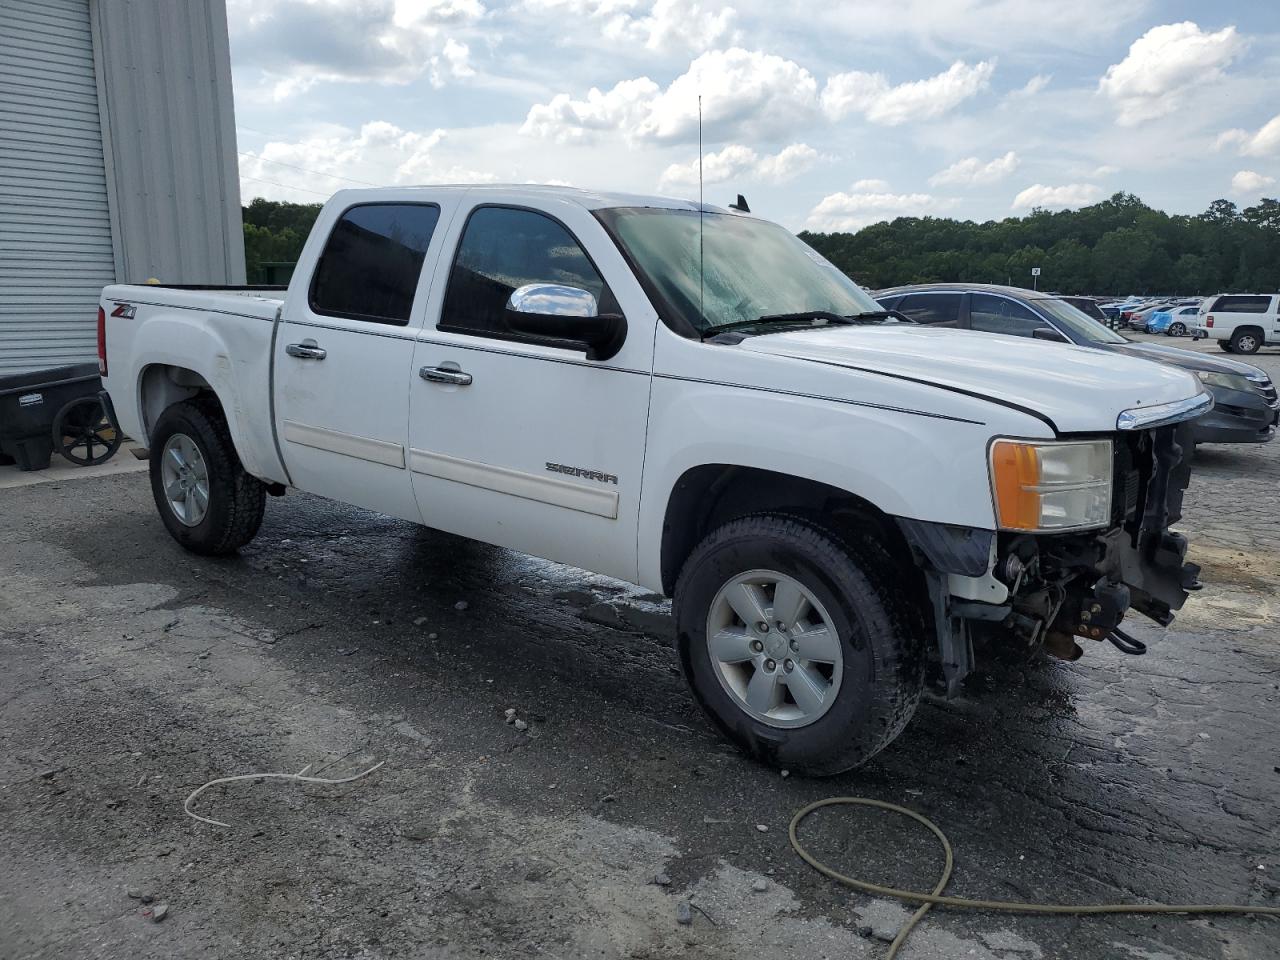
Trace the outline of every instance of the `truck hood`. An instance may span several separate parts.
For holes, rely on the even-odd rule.
[[[1191,374],[1162,363],[1085,348],[993,334],[923,326],[889,325],[884,326],[841,326],[753,336],[741,342],[741,350],[831,365],[922,383],[987,399],[1006,406],[1025,409],[1049,421],[1058,432],[1114,432],[1119,412],[1187,399],[1204,391]],[[939,399],[940,413],[946,401]]]

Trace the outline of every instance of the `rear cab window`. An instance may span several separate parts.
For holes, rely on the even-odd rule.
[[[348,208],[335,224],[317,263],[308,292],[308,302],[312,313],[380,324],[407,325],[424,261],[439,218],[440,208],[432,203],[367,203]]]

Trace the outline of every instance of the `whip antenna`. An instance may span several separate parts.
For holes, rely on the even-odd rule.
[[[698,144],[699,206],[699,276],[700,286],[699,311],[704,323],[705,319],[704,299],[705,301],[704,264],[704,221],[705,213],[703,197],[703,159],[701,94],[697,97],[698,115]]]

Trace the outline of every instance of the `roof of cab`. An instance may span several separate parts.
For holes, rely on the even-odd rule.
[[[549,201],[572,202],[590,210],[619,207],[637,207],[697,211],[700,207],[696,201],[659,196],[590,190],[561,185],[484,183],[399,186],[343,189],[334,194],[334,199],[341,197],[344,202],[349,203],[359,200],[402,200],[419,195],[475,194],[481,197],[488,195],[501,198],[505,202],[518,202],[522,199],[545,203]],[[701,209],[708,213],[731,213],[726,208],[704,203]]]

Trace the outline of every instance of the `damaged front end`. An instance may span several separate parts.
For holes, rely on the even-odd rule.
[[[944,683],[950,697],[973,667],[975,639],[1015,645],[1074,661],[1083,653],[1076,639],[1109,640],[1125,653],[1143,653],[1146,647],[1119,628],[1125,614],[1130,608],[1167,627],[1192,591],[1199,589],[1199,567],[1186,561],[1187,540],[1168,528],[1180,519],[1183,495],[1189,481],[1190,429],[1186,421],[1143,429],[1124,430],[1112,436],[1111,514],[1109,526],[1064,533],[991,531],[906,520],[898,521],[924,572],[929,590]]]

